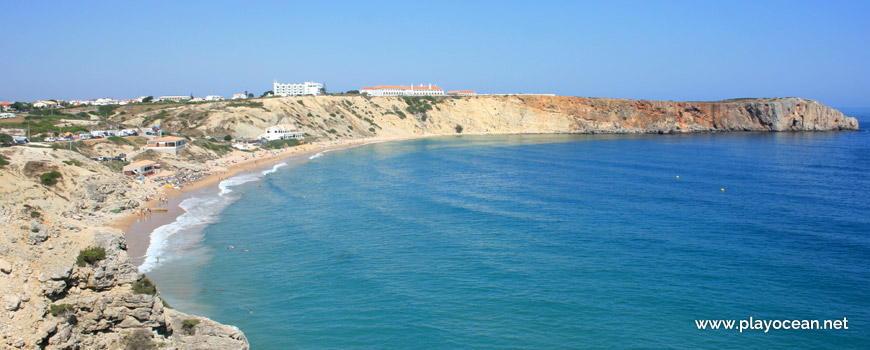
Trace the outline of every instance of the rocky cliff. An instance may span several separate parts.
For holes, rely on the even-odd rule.
[[[163,349],[248,349],[247,339],[236,327],[221,325],[207,319],[183,314],[167,308],[156,289],[151,287],[127,256],[123,231],[101,226],[110,219],[138,206],[149,189],[74,151],[19,147],[0,149],[0,154],[10,162],[0,168],[0,254],[0,293],[2,305],[0,312],[0,349],[146,349],[159,347]],[[102,249],[103,255],[88,261],[79,261],[79,253],[90,248]],[[41,183],[39,175],[56,170],[61,176],[51,185]]]
[[[858,130],[857,120],[812,100],[796,98],[746,99],[710,102],[682,102],[548,96],[495,96],[427,98],[340,96],[260,98],[242,103],[229,101],[199,104],[171,105],[149,111],[133,110],[118,121],[129,126],[160,125],[166,130],[190,136],[205,135],[220,138],[228,134],[240,138],[257,138],[267,126],[283,123],[297,126],[302,132],[322,140],[349,139],[379,136],[398,136],[456,134],[460,126],[463,133],[481,134],[492,133],[671,133],[729,131],[815,131]]]

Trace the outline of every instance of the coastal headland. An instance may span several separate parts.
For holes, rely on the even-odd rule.
[[[177,155],[143,150],[149,138],[142,136],[0,148],[0,223],[4,228],[0,242],[0,293],[3,307],[0,325],[0,345],[11,348],[113,349],[136,342],[159,344],[166,349],[248,349],[247,341],[239,329],[175,311],[160,298],[159,292],[131,261],[125,233],[133,222],[159,210],[166,199],[188,191],[212,185],[241,172],[274,164],[284,159],[369,142],[443,135],[525,133],[650,133],[657,134],[734,131],[781,132],[858,130],[857,120],[812,100],[797,98],[744,99],[709,102],[680,102],[523,95],[432,98],[334,96],[270,98],[197,103],[134,104],[120,107],[109,116],[96,116],[74,121],[98,127],[139,128],[157,126],[165,133],[188,140],[185,149]],[[229,139],[256,139],[266,127],[281,124],[294,125],[305,137],[305,145],[244,151],[233,148]],[[122,174],[119,162],[93,160],[123,153],[131,155],[129,161],[150,160],[161,164],[158,174],[141,178]],[[60,127],[68,123],[62,116],[89,115],[93,107],[66,110],[50,121]],[[135,242],[140,251],[146,239]]]

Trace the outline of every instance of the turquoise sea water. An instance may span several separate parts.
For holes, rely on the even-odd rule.
[[[644,136],[557,135],[448,137],[366,145],[292,163],[265,175],[256,172],[223,185],[223,195],[205,194],[186,203],[191,215],[165,242],[164,264],[150,271],[165,297],[177,308],[242,328],[254,349],[322,349],[687,348],[867,348],[870,332],[870,132],[835,133],[753,133]],[[697,330],[695,319],[848,319],[849,330]]]

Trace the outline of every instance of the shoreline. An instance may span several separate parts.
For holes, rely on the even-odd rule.
[[[160,199],[149,199],[134,212],[106,223],[106,226],[117,228],[124,231],[127,242],[127,251],[131,260],[137,268],[143,264],[147,251],[151,244],[151,236],[158,228],[171,224],[186,212],[180,205],[185,200],[210,191],[216,189],[221,182],[244,173],[260,171],[291,159],[311,156],[326,151],[331,151],[360,146],[371,143],[411,140],[426,137],[422,135],[414,135],[403,137],[388,137],[326,142],[280,149],[284,152],[244,160],[227,166],[226,171],[213,172],[179,189],[165,189],[162,196],[166,199],[166,203],[161,203]],[[138,213],[138,209],[150,208],[151,214],[142,216]],[[239,155],[235,151],[232,156]]]

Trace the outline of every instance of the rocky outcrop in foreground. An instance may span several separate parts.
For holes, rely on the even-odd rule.
[[[238,328],[220,324],[205,318],[187,315],[168,308],[155,288],[129,260],[123,231],[102,226],[107,219],[121,215],[135,207],[148,192],[134,182],[98,163],[72,151],[21,147],[11,147],[0,151],[11,163],[0,168],[0,258],[0,349],[248,349],[247,339]],[[62,175],[54,185],[40,184],[40,174],[56,170]],[[96,252],[90,260],[78,258],[83,249]]]

